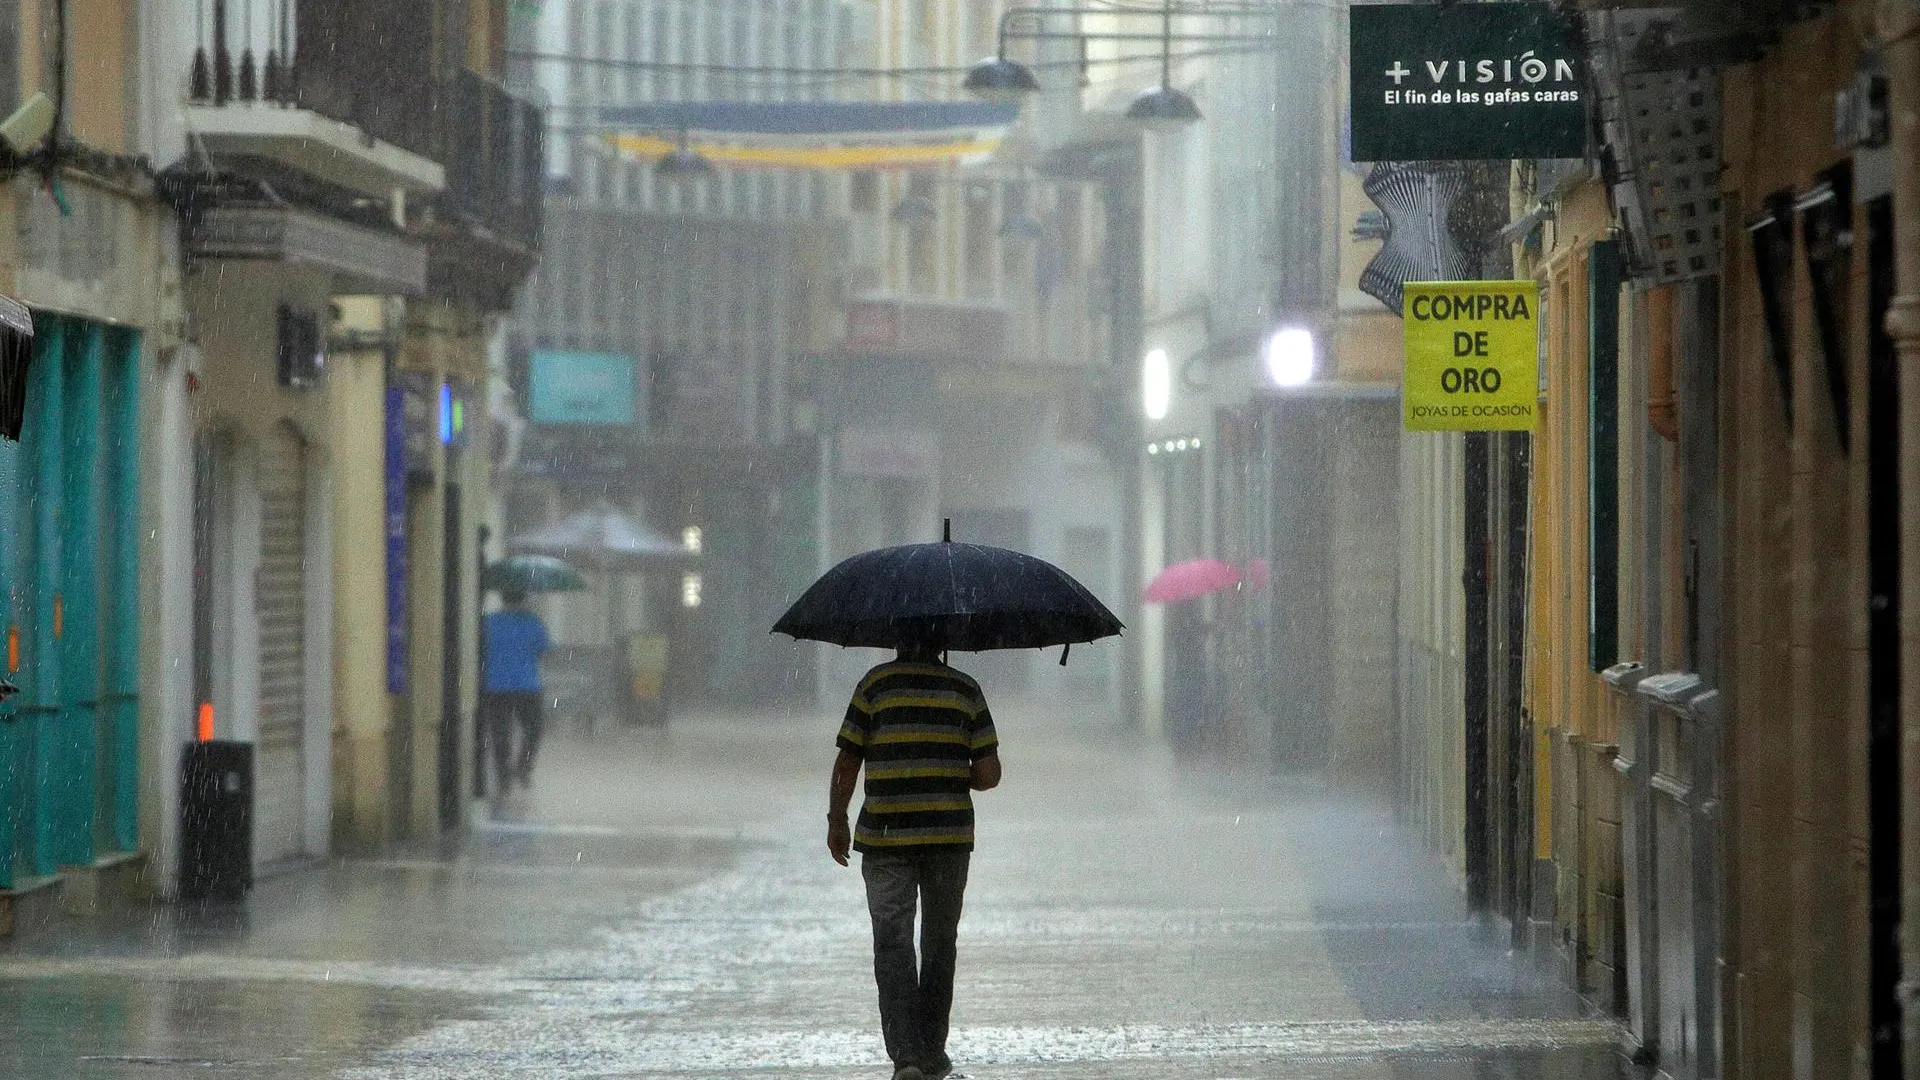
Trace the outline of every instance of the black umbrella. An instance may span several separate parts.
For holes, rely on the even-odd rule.
[[[774,625],[774,632],[847,646],[896,648],[912,642],[961,651],[1033,648],[1087,642],[1121,633],[1123,625],[1092,593],[1068,574],[1044,560],[1002,548],[962,543],[940,542],[877,549],[848,558],[817,580]]]

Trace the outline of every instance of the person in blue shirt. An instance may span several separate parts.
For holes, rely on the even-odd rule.
[[[495,797],[504,795],[515,780],[523,787],[530,786],[531,774],[542,731],[543,717],[538,659],[551,648],[548,631],[538,616],[526,608],[526,594],[519,591],[503,592],[504,609],[487,614],[482,628],[485,642],[482,705],[482,714],[495,768]],[[519,753],[513,754],[513,732],[516,725],[520,732]]]

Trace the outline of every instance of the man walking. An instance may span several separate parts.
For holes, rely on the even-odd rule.
[[[551,649],[548,632],[538,616],[526,608],[526,594],[521,591],[505,591],[502,597],[505,607],[484,617],[484,660],[482,713],[495,767],[494,799],[504,798],[514,780],[524,787],[529,786],[534,759],[539,745],[543,721],[538,659]],[[513,730],[517,723],[521,736],[517,759],[513,753]]]
[[[942,1080],[953,1071],[946,1049],[955,965],[957,931],[974,839],[974,815],[970,791],[993,789],[1001,779],[995,728],[978,684],[971,677],[941,662],[935,646],[921,643],[901,648],[896,659],[873,668],[855,690],[837,741],[839,753],[831,775],[827,846],[834,860],[848,866],[849,848],[860,851],[874,935],[874,965],[885,1048],[895,1067],[894,1080]],[[856,827],[850,827],[846,811],[864,763],[865,798]],[[914,938],[917,905],[921,929],[917,962]]]

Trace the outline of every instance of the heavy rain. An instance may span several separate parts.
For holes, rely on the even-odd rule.
[[[1903,960],[1919,955],[1920,821],[1920,450],[1920,127],[1920,4],[1889,0],[0,0],[0,1004],[0,1080],[721,1080],[1889,1080],[1920,1075],[1920,1012]]]

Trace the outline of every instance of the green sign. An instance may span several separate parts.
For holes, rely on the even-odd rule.
[[[635,358],[625,354],[561,351],[535,351],[530,358],[528,420],[538,424],[569,425],[626,425],[636,421],[637,370]]]
[[[1581,157],[1586,153],[1587,93],[1582,52],[1563,18],[1544,3],[1370,4],[1350,7],[1350,53],[1352,156],[1354,161],[1484,160]]]

